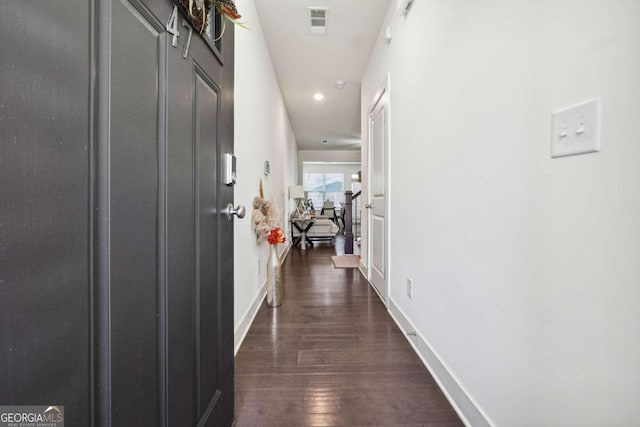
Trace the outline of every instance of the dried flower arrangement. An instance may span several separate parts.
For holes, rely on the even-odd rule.
[[[183,10],[187,15],[193,25],[201,35],[207,26],[207,21],[212,8],[223,17],[223,27],[219,39],[224,32],[225,24],[226,20],[232,21],[231,22],[244,28],[248,28],[245,24],[238,21],[241,17],[237,9],[233,0],[174,0]]]
[[[257,235],[258,239],[263,238],[267,239],[270,244],[281,243],[285,242],[284,234],[281,229],[277,224],[277,216],[272,207],[271,202],[265,200],[262,182],[261,179],[259,190],[259,196],[254,198],[253,203],[253,210],[251,218],[252,225]]]

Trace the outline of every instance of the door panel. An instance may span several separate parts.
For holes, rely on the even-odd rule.
[[[198,219],[196,226],[198,275],[197,282],[199,313],[197,317],[199,336],[199,345],[197,353],[197,360],[199,371],[199,417],[203,416],[206,409],[219,392],[218,381],[218,365],[219,291],[217,277],[217,244],[216,240],[218,219],[216,202],[217,146],[218,97],[216,91],[202,75],[202,70],[196,68],[195,99],[196,137],[198,186],[196,208]]]
[[[167,304],[168,368],[167,375],[168,403],[168,426],[191,426],[196,424],[196,380],[195,343],[196,339],[195,314],[195,244],[195,138],[193,114],[193,63],[183,59],[178,49],[171,49],[167,42],[167,79],[172,83],[167,88],[167,142],[166,161],[167,191],[166,195],[167,207],[167,259],[173,260],[167,266]]]
[[[372,152],[371,175],[371,196],[377,198],[385,197],[385,163],[384,138],[385,110],[383,106],[377,110],[371,120],[372,134]]]
[[[371,259],[371,282],[383,300],[386,304],[388,296],[387,275],[386,271],[387,245],[386,239],[387,231],[386,213],[387,209],[387,123],[387,98],[385,89],[379,97],[369,118],[370,152],[370,211],[369,222],[370,226],[369,245],[369,252]]]
[[[159,365],[157,344],[159,333],[157,234],[158,190],[158,107],[159,103],[158,74],[160,61],[159,34],[137,10],[125,1],[113,1],[112,13],[111,68],[111,99],[109,207],[110,239],[110,340],[112,421],[114,425],[159,425],[159,402],[158,377]]]
[[[1,0],[0,5],[0,404],[7,405],[65,404],[68,426],[85,426],[91,424],[91,403],[92,373],[90,355],[90,266],[90,160],[91,144],[89,130],[90,105],[89,88],[89,3],[72,0],[43,1],[35,0]]]
[[[192,57],[182,58],[182,49],[167,48],[168,71],[167,161],[168,247],[168,338],[173,345],[168,346],[169,372],[168,387],[169,425],[193,425],[208,421],[225,425],[218,412],[226,411],[229,419],[229,400],[232,396],[232,388],[220,386],[220,379],[233,374],[233,370],[220,371],[219,355],[230,351],[220,345],[221,318],[220,305],[223,283],[229,286],[229,282],[219,280],[218,235],[220,215],[217,207],[219,134],[220,110],[219,89]],[[227,408],[216,408],[223,392]]]
[[[384,277],[385,273],[384,240],[384,220],[378,217],[373,216],[372,221],[372,234],[374,237],[374,239],[377,244],[373,246],[372,259],[372,267],[376,270],[378,274]]]

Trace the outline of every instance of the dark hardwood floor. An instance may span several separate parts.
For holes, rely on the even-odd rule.
[[[330,257],[336,253],[331,244],[317,244],[305,251],[293,248],[283,266],[284,284],[284,302],[280,308],[272,309],[263,304],[236,357],[236,426],[353,426],[362,425],[407,426],[458,426],[462,423],[428,372],[423,366],[375,293],[356,269],[333,269]]]

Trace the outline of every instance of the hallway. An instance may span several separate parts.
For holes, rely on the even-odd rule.
[[[405,425],[458,426],[462,423],[428,372],[421,363],[377,296],[356,269],[333,269],[330,258],[335,248],[326,244],[316,244],[315,248],[305,251],[293,248],[283,265],[285,293],[283,306],[272,310],[263,303],[236,357],[236,426],[302,426]]]

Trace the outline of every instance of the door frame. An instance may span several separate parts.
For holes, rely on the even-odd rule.
[[[384,179],[386,188],[385,191],[385,229],[384,233],[385,237],[385,281],[386,295],[380,295],[377,289],[371,284],[372,278],[372,230],[371,209],[367,209],[367,279],[386,307],[389,307],[390,291],[389,280],[391,268],[390,261],[390,252],[389,247],[391,233],[390,218],[390,203],[391,199],[390,186],[391,164],[390,160],[391,152],[390,148],[391,142],[391,114],[390,97],[391,77],[388,72],[374,95],[368,109],[366,118],[367,122],[367,190],[366,195],[367,199],[366,204],[371,203],[372,191],[371,185],[372,161],[372,144],[371,119],[374,112],[381,102],[385,103],[387,122],[385,131],[387,139],[385,149],[385,164],[386,174]]]

